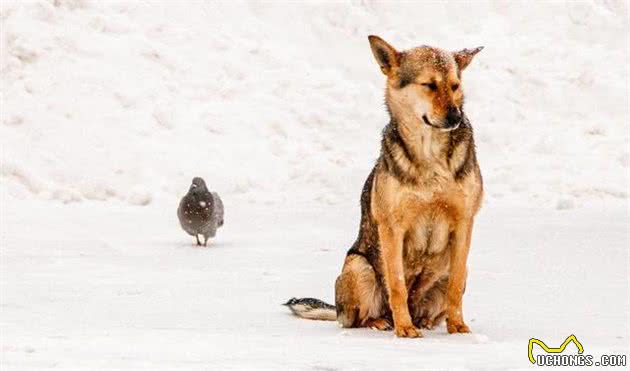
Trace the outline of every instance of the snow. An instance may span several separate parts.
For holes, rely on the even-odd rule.
[[[553,346],[575,333],[589,354],[629,353],[630,150],[630,63],[628,2],[407,2],[304,3],[138,2],[71,0],[1,1],[0,6],[0,279],[1,369],[317,369],[528,369],[526,342],[534,336]],[[377,34],[400,49],[426,44],[453,50],[485,46],[463,74],[467,113],[473,125],[487,195],[476,224],[464,310],[473,335],[447,335],[443,326],[418,340],[396,339],[391,332],[339,328],[335,323],[297,320],[280,304],[294,296],[311,296],[333,302],[333,282],[357,231],[360,189],[377,156],[381,129],[388,120],[383,104],[383,79],[367,44],[367,34]],[[226,221],[209,248],[197,248],[177,224],[176,206],[194,176],[201,176],[225,201]]]
[[[522,204],[540,204],[552,208],[561,199],[570,199],[577,208],[602,201],[627,202],[629,181],[628,30],[628,2],[570,2],[531,6],[528,2],[451,4],[425,2],[390,5],[370,2],[364,4],[241,3],[190,2],[179,6],[166,1],[142,2],[53,1],[3,2],[0,68],[2,75],[2,188],[14,198],[76,202],[88,200],[120,200],[136,205],[179,196],[186,181],[200,175],[221,195],[242,198],[253,203],[280,203],[301,200],[343,205],[354,199],[377,155],[380,132],[388,118],[383,106],[383,78],[368,47],[367,34],[376,33],[400,49],[427,44],[454,50],[485,46],[465,72],[463,86],[467,96],[467,112],[475,128],[479,154],[487,185],[486,202],[505,201]]]
[[[172,205],[156,203],[143,207],[89,203],[64,205],[37,200],[3,207],[2,256],[2,370],[93,369],[139,370],[268,369],[364,370],[369,369],[528,369],[527,346],[529,338],[536,337],[555,347],[571,334],[576,334],[588,354],[628,354],[628,248],[630,241],[627,209],[622,207],[540,213],[539,209],[486,208],[478,217],[469,264],[470,270],[463,311],[473,333],[468,335],[447,335],[444,325],[433,331],[425,331],[422,339],[396,339],[392,333],[365,329],[340,329],[335,322],[298,320],[281,304],[293,296],[313,296],[333,303],[333,285],[358,224],[358,208],[335,209],[313,207],[282,210],[225,203],[230,216],[208,248],[194,247],[193,240],[179,229]]]

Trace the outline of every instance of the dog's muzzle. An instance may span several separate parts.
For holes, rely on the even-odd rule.
[[[446,125],[445,129],[447,128],[451,129],[456,127],[460,124],[462,120],[462,116],[461,112],[457,107],[453,106],[452,106],[448,108],[447,114],[445,119],[446,123]]]
[[[435,125],[430,121],[426,115],[423,115],[422,118],[425,124],[439,130],[444,131],[449,131],[457,129],[461,123],[461,117],[459,121],[455,122],[446,120],[446,125],[444,126],[439,126]]]
[[[460,109],[455,106],[450,106],[447,111],[446,116],[442,122],[441,126],[436,125],[430,121],[425,113],[422,117],[424,123],[430,126],[443,131],[450,131],[458,128],[462,121],[463,117]]]

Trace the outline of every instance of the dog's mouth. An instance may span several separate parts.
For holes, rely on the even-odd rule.
[[[445,132],[451,131],[456,129],[460,126],[461,122],[462,121],[456,122],[458,123],[453,126],[449,127],[442,127],[435,125],[429,121],[428,116],[427,118],[426,114],[422,116],[422,118],[425,124],[429,126]]]
[[[437,126],[432,124],[429,120],[427,116],[426,115],[426,114],[422,116],[422,118],[425,124],[432,127],[439,129],[441,128]]]

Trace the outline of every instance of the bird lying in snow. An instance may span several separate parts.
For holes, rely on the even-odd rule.
[[[301,298],[299,299],[295,297],[283,304],[289,308],[293,314],[299,317],[310,319],[324,319],[332,321],[336,320],[336,311],[335,306],[326,303],[318,299],[310,298]]]
[[[187,233],[196,238],[197,246],[201,245],[199,234],[204,237],[203,246],[207,246],[208,238],[216,236],[216,230],[224,224],[224,211],[223,204],[217,193],[213,192],[209,192],[203,179],[199,177],[195,177],[192,181],[189,191],[182,199],[179,205],[177,213],[181,226]]]

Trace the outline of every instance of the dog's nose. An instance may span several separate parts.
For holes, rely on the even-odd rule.
[[[461,120],[462,119],[460,111],[457,107],[452,106],[448,108],[448,109],[446,117],[446,122],[449,127],[452,127],[457,125]]]

